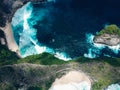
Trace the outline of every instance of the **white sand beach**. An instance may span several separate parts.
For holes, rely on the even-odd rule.
[[[18,47],[14,39],[13,34],[11,28],[12,30],[11,25],[11,23],[6,23],[6,26],[4,28],[0,28],[0,29],[4,31],[5,36],[7,43],[7,47],[8,45],[9,50],[16,52],[18,55]]]
[[[59,79],[56,79],[55,82],[54,82],[49,90],[90,90],[91,88],[91,81],[89,77],[82,72],[76,71],[72,71],[70,72]]]

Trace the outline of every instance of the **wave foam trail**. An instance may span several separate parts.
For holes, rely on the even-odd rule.
[[[66,61],[71,60],[73,59],[68,56],[67,55],[65,52],[59,53],[61,52],[56,52],[54,56],[58,58]]]
[[[89,33],[90,34],[86,34],[86,40],[88,44],[89,42],[89,46],[90,45],[88,49],[88,53],[85,53],[84,56],[90,58],[95,58],[100,56],[102,52],[103,49],[107,48],[113,52],[115,52],[113,53],[117,55],[119,53],[120,49],[120,45],[114,46],[109,46],[107,45],[94,43],[93,39],[94,39],[95,36],[94,35]],[[111,56],[104,53],[103,55],[106,56],[110,57]]]
[[[113,84],[109,86],[108,87],[106,90],[120,90],[120,85],[118,84]]]
[[[95,58],[96,56],[96,54],[94,54],[92,49],[90,48],[88,51],[88,53],[86,53],[85,52],[84,57],[91,58]]]
[[[94,44],[93,39],[94,39],[94,35],[90,34],[86,34],[86,40],[88,44],[89,42],[89,46],[90,45],[88,49],[88,53],[86,53],[85,52],[84,57],[91,58],[95,58],[99,56],[100,53],[101,55],[101,49],[103,49],[105,47],[101,45]]]
[[[70,60],[71,58],[68,57],[67,54],[54,51],[53,49],[48,47],[44,45],[39,42],[38,41],[36,34],[37,36],[37,31],[33,26],[37,23],[38,19],[39,21],[42,20],[47,14],[47,17],[51,15],[49,15],[50,9],[51,8],[43,8],[36,11],[36,12],[40,14],[37,16],[33,14],[33,8],[32,3],[28,2],[30,3],[28,3],[17,11],[15,14],[15,15],[12,20],[12,26],[15,39],[18,45],[21,56],[24,57],[35,54],[39,54],[45,52],[52,54],[56,55],[54,56],[60,59],[66,60]],[[50,2],[54,0],[50,0],[49,2]],[[45,28],[47,28],[46,26]]]

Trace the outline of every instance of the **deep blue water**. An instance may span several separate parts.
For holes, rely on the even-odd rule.
[[[26,53],[27,55],[36,54],[41,50],[41,52],[46,52],[54,54],[56,54],[56,52],[63,53],[64,51],[64,55],[68,55],[68,57],[74,58],[76,57],[83,56],[87,57],[92,58],[103,56],[120,57],[119,52],[120,45],[113,47],[111,47],[103,45],[98,45],[94,44],[92,40],[95,34],[102,29],[106,25],[111,24],[115,24],[120,25],[120,10],[119,12],[120,6],[119,7],[120,1],[116,0],[113,3],[112,0],[107,0],[101,1],[103,0],[97,1],[93,0],[85,2],[86,1],[74,0],[57,0],[55,1],[50,1],[45,3],[33,4],[30,3],[25,6],[20,10],[18,10],[13,18],[12,23],[14,36],[17,43],[22,56],[24,56]],[[35,45],[37,45],[43,48],[36,50],[37,46]],[[47,49],[44,48],[47,47]]]

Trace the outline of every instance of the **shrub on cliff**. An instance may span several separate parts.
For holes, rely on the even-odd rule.
[[[9,50],[8,49],[6,46],[0,45],[0,65],[5,65],[12,64],[16,63],[19,58],[18,57],[15,52],[13,52]]]

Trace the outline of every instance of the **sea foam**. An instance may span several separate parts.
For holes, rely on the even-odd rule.
[[[24,6],[18,10],[17,11],[14,16],[12,20],[12,26],[15,40],[16,40],[17,43],[18,41],[19,52],[20,50],[21,57],[25,57],[30,55],[39,54],[45,52],[52,54],[56,57],[63,60],[68,61],[66,60],[71,60],[71,58],[64,52],[55,51],[54,49],[48,47],[43,44],[41,44],[38,40],[36,34],[37,34],[37,30],[32,26],[39,20],[39,21],[41,20],[45,17],[44,16],[48,15],[49,17],[49,14],[50,8],[47,9],[47,8],[39,10],[39,12],[38,10],[39,16],[37,16],[33,15],[33,8],[32,3],[28,2],[30,3],[28,3]],[[35,19],[31,21],[30,19],[33,17],[35,17],[37,18],[33,18]],[[16,28],[21,27],[23,27],[20,30]],[[15,38],[17,37],[19,36],[19,38]],[[51,2],[51,0],[48,1]]]
[[[87,34],[86,35],[86,42],[90,45],[88,49],[88,53],[85,53],[84,56],[90,58],[95,58],[100,56],[102,52],[102,50],[108,48],[110,50],[112,50],[110,51],[117,55],[119,53],[120,49],[120,44],[115,46],[111,46],[103,44],[94,43],[93,39],[94,39],[95,36],[93,34],[89,33]],[[110,57],[110,55],[106,54],[103,55],[106,56]]]
[[[113,84],[109,86],[108,87],[106,90],[120,90],[120,85],[118,84]]]

